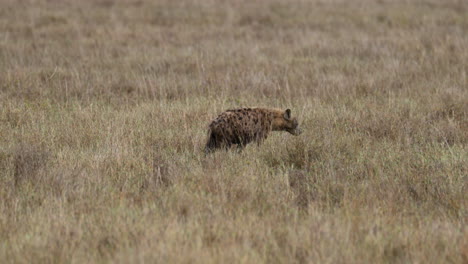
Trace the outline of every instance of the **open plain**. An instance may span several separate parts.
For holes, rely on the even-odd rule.
[[[179,0],[95,0],[1,0],[0,5],[0,263],[454,263],[468,263],[468,13],[468,3],[463,0],[358,0],[354,1],[326,0],[297,1],[289,0]],[[203,152],[209,122],[224,110],[246,106],[290,108],[305,132],[297,138],[286,133],[273,133],[262,146],[250,145],[241,153],[221,151],[205,156]]]

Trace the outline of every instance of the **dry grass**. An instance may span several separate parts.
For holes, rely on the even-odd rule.
[[[120,262],[203,263],[468,263],[467,195],[468,153],[468,3],[462,0],[380,1],[363,0],[353,1],[230,1],[200,0],[54,1],[4,0],[0,9],[0,263]],[[241,106],[289,107],[302,123],[305,133],[298,137],[276,133],[262,146],[249,145],[244,152],[218,152],[206,158],[202,153],[208,122],[224,109]]]

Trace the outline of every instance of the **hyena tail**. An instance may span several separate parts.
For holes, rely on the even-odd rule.
[[[204,150],[205,154],[208,154],[212,152],[217,148],[219,147],[219,143],[217,138],[215,134],[210,130],[208,133],[208,139]]]

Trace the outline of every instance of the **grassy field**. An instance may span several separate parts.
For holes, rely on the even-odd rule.
[[[0,2],[0,263],[431,263],[468,263],[468,3],[463,0],[378,1],[366,0],[261,1],[183,0],[75,1],[71,0],[4,0]],[[220,151],[206,157],[203,152],[209,122],[225,109],[243,106],[291,108],[305,132],[297,138],[286,133],[273,133],[262,146],[250,145],[242,153]]]

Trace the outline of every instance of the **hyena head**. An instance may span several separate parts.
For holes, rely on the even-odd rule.
[[[299,136],[302,132],[302,129],[299,127],[298,122],[296,118],[291,116],[291,110],[289,109],[284,110],[286,111],[279,110],[274,112],[274,117],[272,125],[272,130],[277,131],[286,131],[293,135]]]

